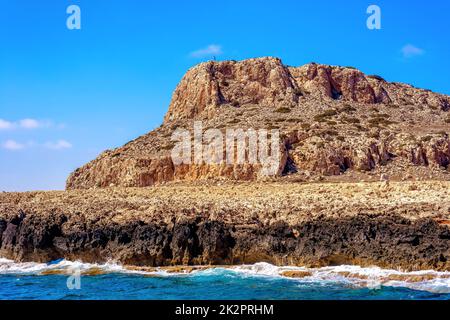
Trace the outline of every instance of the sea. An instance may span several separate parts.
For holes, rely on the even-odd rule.
[[[216,267],[190,272],[183,271],[175,273],[162,269],[151,271],[131,270],[116,263],[90,264],[60,260],[47,263],[19,263],[6,259],[0,258],[0,300],[126,300],[159,299],[175,300],[179,299],[212,300],[238,300],[242,299],[263,300],[384,300],[450,300],[450,273],[430,270],[411,272],[383,269],[376,267],[364,267],[343,265],[319,268],[281,267],[265,263],[227,267]],[[290,273],[303,275],[296,278],[285,276]]]

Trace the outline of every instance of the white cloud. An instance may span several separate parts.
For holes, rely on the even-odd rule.
[[[72,144],[65,140],[59,140],[55,142],[47,142],[43,145],[45,148],[55,150],[68,149],[72,147]]]
[[[25,143],[21,143],[11,139],[6,141],[0,146],[4,149],[12,151],[22,150],[25,149],[37,147],[35,148],[42,148],[52,150],[59,150],[68,149],[72,148],[72,144],[69,142],[65,140],[61,139],[54,142],[53,141],[49,141],[45,143],[37,143],[33,141],[29,141]]]
[[[402,53],[404,58],[411,58],[415,56],[419,56],[424,54],[425,52],[424,50],[415,46],[411,44],[406,44],[401,50]]]
[[[204,48],[194,51],[190,53],[190,56],[195,58],[199,58],[207,56],[216,55],[220,55],[224,52],[222,52],[222,47],[219,45],[211,44]]]
[[[43,125],[43,123],[41,123],[37,120],[28,118],[27,119],[23,119],[19,121],[19,125],[21,128],[28,129],[34,129],[39,127]]]
[[[19,143],[14,140],[7,140],[7,141],[2,144],[4,145],[2,145],[4,149],[15,151],[20,150],[25,148],[25,145]]]
[[[30,118],[26,118],[15,122],[10,121],[2,119],[0,119],[0,130],[10,130],[19,128],[22,129],[36,129],[42,127],[47,127],[51,126],[51,122],[45,121],[41,121],[34,119]]]
[[[15,125],[11,122],[7,121],[3,119],[0,119],[0,130],[5,130],[12,129],[14,126]]]

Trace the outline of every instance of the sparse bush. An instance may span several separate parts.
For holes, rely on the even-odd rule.
[[[240,123],[240,120],[236,118],[234,119],[233,119],[229,121],[228,120],[228,124],[235,124]]]
[[[304,96],[304,93],[300,90],[302,89],[296,88],[294,88],[294,94],[297,96]]]
[[[371,78],[381,81],[386,82],[386,80],[382,77],[378,75],[370,75],[366,77]]]
[[[172,143],[168,144],[165,145],[160,147],[160,149],[165,150],[169,150],[173,149],[175,145]]]
[[[359,124],[356,124],[355,127],[358,131],[361,131],[364,132],[369,130],[365,127]]]
[[[388,120],[383,117],[374,117],[376,118],[369,119],[368,122],[370,126],[375,127],[383,126],[387,126],[391,124],[395,123],[395,122]]]
[[[378,139],[380,138],[380,133],[379,131],[375,131],[368,134],[370,135],[367,135],[371,138]]]
[[[319,122],[323,122],[328,120],[326,119],[332,117],[338,114],[338,112],[334,109],[329,109],[331,110],[327,110],[324,112],[315,116],[314,115],[314,120]]]
[[[351,123],[356,124],[360,123],[360,120],[358,118],[354,117],[347,117],[345,116],[341,118],[342,121],[346,123]]]
[[[315,144],[317,148],[324,148],[325,145],[324,142],[320,141],[322,142],[319,142]]]
[[[298,123],[302,123],[303,121],[302,119],[298,118],[290,118],[286,119],[287,122]]]
[[[291,111],[291,109],[286,107],[281,107],[277,109],[276,108],[275,112],[280,113],[290,113]]]
[[[323,131],[324,134],[332,136],[337,136],[338,134],[339,133],[335,130],[327,130]]]
[[[248,111],[252,111],[260,109],[260,106],[256,104],[247,104],[243,106],[247,112],[248,109]]]
[[[310,129],[310,125],[306,123],[302,123],[301,126],[302,129],[308,131]]]
[[[356,111],[356,108],[352,107],[353,106],[346,104],[348,105],[346,105],[338,111],[340,112],[347,113],[351,113]]]

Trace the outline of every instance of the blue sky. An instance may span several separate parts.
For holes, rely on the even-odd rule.
[[[271,56],[280,57],[287,65],[300,65],[313,61],[321,63],[356,67],[369,74],[378,74],[391,81],[405,82],[450,95],[450,40],[449,33],[450,2],[441,0],[415,1],[397,0],[345,1],[202,1],[80,0],[45,0],[38,1],[0,0],[0,190],[9,191],[63,189],[66,177],[72,170],[90,160],[103,150],[116,147],[160,125],[175,86],[188,68],[215,55],[218,60]],[[366,26],[366,9],[371,3],[381,7],[382,30],[369,30]],[[66,26],[66,8],[73,3],[81,8],[81,30],[69,30]]]

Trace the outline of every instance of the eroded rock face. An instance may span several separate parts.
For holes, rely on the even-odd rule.
[[[317,267],[339,264],[376,265],[392,268],[404,268],[410,270],[417,270],[431,268],[438,270],[450,270],[448,244],[450,237],[449,229],[430,219],[423,219],[413,222],[399,216],[374,217],[362,215],[350,218],[313,220],[294,225],[279,223],[264,227],[255,225],[237,227],[218,221],[213,221],[200,217],[194,219],[169,223],[146,223],[134,220],[124,224],[110,224],[106,227],[96,223],[82,224],[75,216],[68,219],[64,214],[54,214],[43,218],[31,216],[19,221],[1,221],[7,225],[6,230],[0,233],[2,240],[0,251],[3,255],[19,261],[33,261],[46,262],[63,257],[67,259],[96,263],[104,263],[112,259],[127,265],[145,266],[194,265],[218,265],[249,264],[263,261],[278,265],[293,265]]]
[[[392,170],[403,170],[403,166],[395,168],[395,163],[405,160],[408,165],[449,170],[450,156],[450,97],[419,89],[406,84],[390,83],[378,76],[367,76],[357,69],[323,65],[312,63],[299,67],[287,67],[277,58],[260,58],[241,61],[205,62],[194,67],[187,72],[175,90],[167,113],[161,127],[117,149],[105,152],[96,159],[73,172],[67,180],[67,189],[107,187],[112,186],[137,186],[142,187],[175,180],[195,180],[221,177],[230,179],[253,180],[261,178],[261,164],[213,164],[199,163],[176,165],[172,162],[171,151],[174,145],[170,135],[178,128],[192,129],[194,119],[203,121],[204,129],[217,128],[224,132],[227,128],[279,129],[282,137],[279,150],[280,163],[275,177],[304,171],[322,175],[340,175],[348,170],[371,171],[393,162]]]
[[[296,68],[289,68],[295,80],[297,85],[304,90],[311,93],[320,94],[322,97],[367,103],[374,103],[377,101],[374,90],[370,83],[364,74],[357,69],[342,68],[313,64],[309,64],[302,67]]]
[[[313,63],[298,67],[285,67],[279,58],[261,58],[241,61],[208,62],[199,64],[188,71],[175,90],[165,121],[177,119],[190,119],[200,115],[207,117],[220,116],[219,106],[229,104],[235,107],[250,104],[270,106],[275,108],[282,107],[292,107],[299,104],[299,97],[306,95],[312,95],[320,98],[369,104],[382,103],[412,104],[419,103],[431,105],[440,108],[445,111],[449,109],[450,97],[435,94],[429,91],[416,89],[408,85],[396,83],[389,83],[378,76],[367,76],[357,69],[324,65]]]
[[[450,161],[449,145],[450,141],[448,138],[437,138],[427,142],[418,142],[407,145],[403,145],[400,136],[397,140],[387,139],[383,138],[377,139],[355,139],[346,142],[336,141],[323,146],[319,146],[313,141],[307,141],[301,146],[293,149],[289,155],[298,169],[304,170],[315,171],[325,175],[338,175],[343,173],[350,168],[359,171],[369,171],[387,164],[391,161],[395,161],[398,156],[408,160],[410,164],[417,166],[435,167],[444,169],[449,167]]]
[[[267,58],[265,59],[251,59],[244,62],[227,61],[218,63],[210,61],[199,65],[188,71],[175,90],[169,109],[165,117],[165,121],[177,119],[190,119],[200,115],[212,118],[221,112],[219,106],[229,104],[236,107],[247,104],[268,105],[276,107],[292,106],[297,104],[300,93],[297,86],[288,69],[277,58]]]
[[[84,167],[76,170],[72,173],[67,182],[67,189],[99,187],[108,187],[119,186],[130,187],[134,186],[141,187],[152,185],[158,182],[165,181],[173,181],[175,169],[172,160],[169,156],[157,158],[133,158],[117,157],[112,156],[108,153],[104,153],[98,161],[91,162]]]

